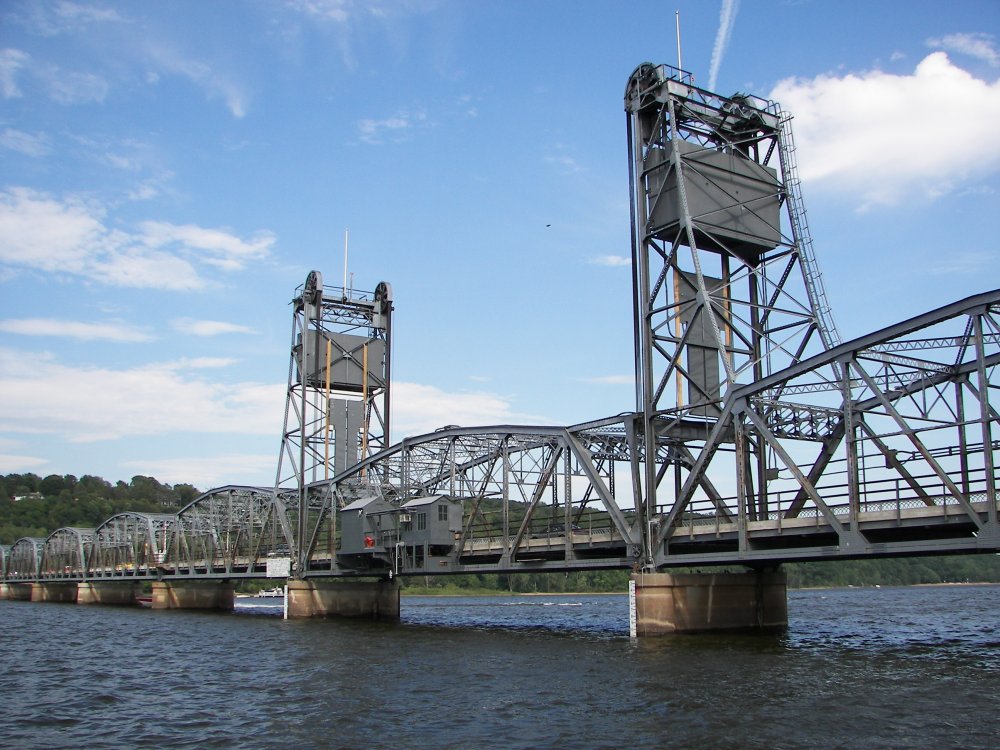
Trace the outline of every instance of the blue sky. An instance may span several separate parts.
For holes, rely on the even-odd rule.
[[[97,474],[114,481],[141,474],[200,486],[272,482],[279,447],[294,289],[313,268],[340,284],[344,230],[349,230],[354,287],[371,290],[384,279],[394,286],[394,440],[449,424],[572,424],[634,407],[626,134],[622,98],[629,74],[643,61],[677,64],[673,11],[681,13],[683,63],[701,85],[773,98],[792,113],[811,229],[836,321],[845,339],[998,285],[1000,253],[1000,2],[761,0],[754,2],[660,2],[409,0],[364,3],[346,0],[114,2],[6,2],[0,5],[0,472]]]

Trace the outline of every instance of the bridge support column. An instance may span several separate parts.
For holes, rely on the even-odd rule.
[[[136,605],[136,597],[142,592],[142,584],[138,582],[84,582],[78,583],[77,604],[132,605]]]
[[[738,573],[696,574],[637,573],[632,576],[636,591],[632,601],[636,635],[643,636],[723,630],[784,630],[787,626],[786,577],[784,571]]]
[[[152,585],[152,609],[204,609],[233,610],[235,605],[235,582],[215,580],[203,581],[185,580],[187,581],[155,581]]]
[[[36,582],[30,584],[30,600],[33,602],[48,602],[75,603],[77,599],[77,583]]]
[[[323,617],[328,616],[351,617],[361,617],[379,620],[397,621],[400,616],[400,591],[398,581],[339,581],[289,580],[287,586],[287,617]]]
[[[5,583],[3,586],[6,593],[5,599],[20,601],[31,601],[32,593],[32,584],[28,583]]]

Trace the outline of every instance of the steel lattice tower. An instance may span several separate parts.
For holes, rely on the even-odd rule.
[[[313,270],[295,297],[283,437],[275,483],[276,502],[283,507],[285,534],[296,541],[299,555],[306,546],[310,517],[326,512],[330,497],[318,500],[307,491],[310,483],[331,479],[387,447],[389,439],[392,292],[389,283],[381,282],[373,293],[323,286],[321,273]]]
[[[724,97],[695,87],[689,73],[666,66],[643,63],[631,75],[624,94],[628,128],[631,205],[634,326],[636,357],[636,398],[644,446],[654,446],[640,471],[636,466],[636,507],[646,525],[654,518],[657,493],[669,467],[674,466],[679,488],[680,475],[721,415],[728,393],[737,385],[751,383],[839,343],[814,259],[796,174],[789,119],[776,104],[747,95]],[[763,444],[750,448],[758,482],[765,483],[769,468]]]

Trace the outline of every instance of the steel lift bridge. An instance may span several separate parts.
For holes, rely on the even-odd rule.
[[[525,571],[620,567],[651,571],[680,566],[740,564],[766,569],[785,561],[1000,550],[997,516],[997,365],[1000,360],[1000,291],[973,297],[845,343],[837,335],[814,255],[797,175],[790,119],[775,103],[744,95],[725,97],[697,88],[684,71],[644,63],[630,76],[625,93],[630,161],[636,411],[569,427],[518,426],[450,427],[387,446],[391,299],[384,284],[345,321],[345,290],[321,288],[314,273],[296,300],[296,338],[292,360],[283,456],[299,457],[277,492],[295,533],[294,575],[305,577]],[[348,339],[332,323],[364,328],[368,333]],[[342,363],[355,377],[334,372]],[[327,459],[332,439],[336,462]]]
[[[289,576],[292,580],[469,573],[628,568],[645,577],[678,567],[738,565],[767,573],[787,561],[1000,551],[997,495],[1000,290],[977,295],[843,343],[834,324],[813,250],[797,175],[791,119],[777,104],[748,95],[723,96],[698,88],[684,70],[644,63],[631,74],[625,90],[630,175],[636,400],[634,411],[571,426],[450,427],[389,444],[392,289],[383,282],[371,293],[325,286],[314,271],[295,297],[285,423],[275,488],[225,487],[207,493],[171,519],[112,518],[86,546],[65,529],[44,540],[21,540],[6,553],[8,570],[74,570],[85,579],[118,573],[110,548],[129,548],[123,574],[169,578]],[[44,551],[58,542],[82,560],[71,563]]]

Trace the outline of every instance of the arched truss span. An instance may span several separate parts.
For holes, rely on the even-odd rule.
[[[628,458],[632,416],[612,418],[571,428],[542,426],[451,427],[401,442],[329,481],[310,485],[307,528],[310,534],[303,544],[305,571],[338,571],[341,567],[388,566],[398,572],[412,572],[400,567],[396,546],[401,545],[399,522],[391,520],[394,511],[389,509],[376,549],[386,549],[385,559],[340,556],[338,512],[352,503],[374,497],[401,513],[408,502],[437,495],[462,501],[461,529],[455,529],[450,559],[467,566],[479,564],[508,569],[526,565],[539,569],[589,567],[579,561],[585,544],[591,561],[599,554],[605,567],[622,566],[639,550],[639,531],[635,525],[630,491],[622,502],[616,497],[614,462]],[[439,561],[440,567],[430,572],[455,572]]]
[[[33,537],[22,537],[13,543],[6,554],[5,581],[28,581],[37,579],[42,550],[46,539]]]
[[[291,542],[285,531],[287,519],[283,517],[283,506],[276,505],[272,488],[245,486],[226,486],[204,493],[178,513],[176,545],[166,567],[168,572],[177,575],[204,574],[214,575],[253,574],[265,575],[269,556],[291,556]]]
[[[149,577],[157,575],[157,568],[165,564],[169,557],[169,552],[175,541],[177,528],[177,516],[173,514],[153,514],[126,512],[111,517],[95,529],[92,551],[87,560],[87,578],[125,577]]]
[[[45,579],[83,579],[86,573],[86,560],[91,551],[96,535],[95,528],[64,527],[56,530],[45,540],[39,568],[39,577]]]

